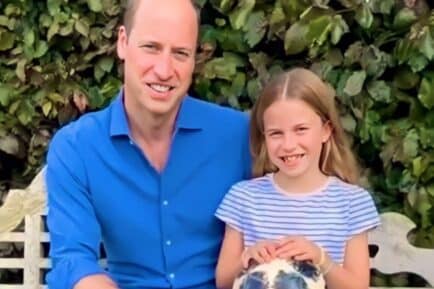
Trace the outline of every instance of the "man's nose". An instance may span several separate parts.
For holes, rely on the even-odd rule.
[[[168,80],[173,74],[173,61],[170,54],[165,52],[161,53],[154,66],[154,71],[157,76],[162,80]]]

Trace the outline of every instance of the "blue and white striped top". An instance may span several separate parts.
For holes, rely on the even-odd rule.
[[[274,183],[272,174],[268,174],[262,177],[240,182],[234,185],[226,195],[216,212],[216,216],[227,224],[243,234],[245,246],[250,246],[261,240],[273,240],[288,236],[303,236],[321,246],[327,251],[332,259],[339,264],[343,264],[346,241],[355,235],[376,227],[380,222],[377,210],[370,194],[361,187],[347,183],[335,177],[330,177],[325,185],[317,191],[305,194],[293,194],[285,192]]]

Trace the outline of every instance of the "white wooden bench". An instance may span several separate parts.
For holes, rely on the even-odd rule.
[[[0,289],[46,289],[43,278],[43,270],[47,270],[50,266],[50,260],[43,256],[42,243],[49,243],[49,237],[44,224],[46,210],[45,205],[46,195],[43,180],[42,171],[34,180],[26,190],[10,190],[4,206],[0,208],[0,243],[20,242],[24,244],[24,256],[20,258],[0,258],[0,269],[18,269],[23,271],[23,282],[19,284],[0,284]],[[370,233],[369,238],[370,244],[378,247],[378,252],[371,260],[371,267],[385,274],[390,274],[402,272],[409,272],[414,273],[425,279],[431,285],[427,288],[434,288],[434,249],[425,249],[412,246],[407,239],[408,232],[412,230],[415,226],[413,222],[405,216],[395,213],[385,213],[381,215],[382,225]],[[24,232],[11,232],[22,222],[24,218]],[[20,206],[13,205],[17,201]]]

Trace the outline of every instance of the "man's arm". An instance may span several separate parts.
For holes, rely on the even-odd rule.
[[[83,158],[86,156],[80,154],[74,135],[70,133],[71,130],[61,130],[53,139],[50,145],[47,157],[46,181],[48,196],[48,211],[47,222],[50,234],[50,257],[52,261],[52,269],[47,277],[47,282],[50,289],[78,289],[97,288],[106,289],[117,288],[104,271],[98,264],[101,235],[100,225],[97,220],[88,188]]]
[[[119,289],[116,285],[110,278],[105,275],[93,275],[82,278],[74,287],[74,289],[92,289],[96,288],[113,289]]]

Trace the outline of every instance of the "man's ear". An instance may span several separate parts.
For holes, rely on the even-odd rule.
[[[117,41],[117,54],[120,59],[123,60],[125,59],[125,52],[128,40],[127,32],[125,26],[124,27],[123,25],[119,27]]]

